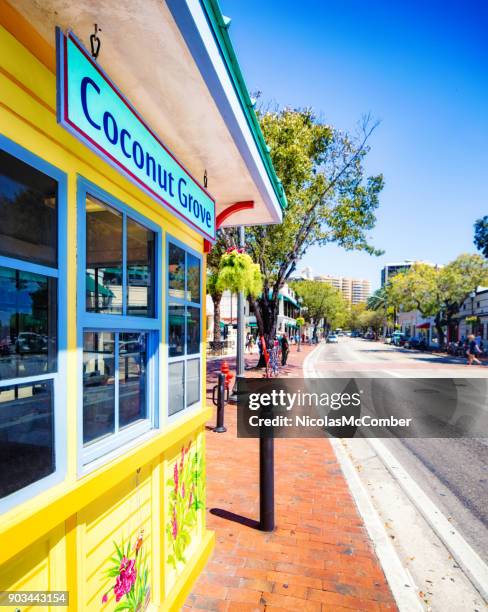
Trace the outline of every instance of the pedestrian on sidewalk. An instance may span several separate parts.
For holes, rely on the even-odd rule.
[[[470,334],[468,338],[467,361],[467,365],[472,365],[475,363],[481,366],[481,362],[477,359],[476,355],[481,354],[481,350],[477,344],[474,335]]]
[[[287,362],[289,352],[289,348],[290,348],[288,339],[286,334],[284,334],[281,340],[281,356],[282,354],[281,365],[285,366]]]

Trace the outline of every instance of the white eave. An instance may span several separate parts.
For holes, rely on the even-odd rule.
[[[87,48],[96,22],[101,30],[101,51],[97,61],[163,142],[201,183],[206,169],[208,177],[208,190],[216,200],[218,214],[235,202],[254,200],[254,210],[238,213],[228,219],[226,225],[279,223],[282,217],[282,210],[274,189],[205,13],[199,0],[114,0],[71,2],[64,0],[16,0],[15,6],[51,45],[55,47],[55,25],[67,30],[71,29]]]

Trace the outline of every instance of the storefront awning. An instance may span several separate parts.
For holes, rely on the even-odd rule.
[[[416,327],[418,329],[429,329],[430,327],[430,323],[423,323],[421,324],[417,324]]]
[[[208,191],[216,199],[216,215],[237,202],[254,201],[252,224],[280,223],[286,200],[282,187],[276,175],[226,29],[228,24],[221,13],[216,0],[146,0],[142,3],[135,3],[131,0],[87,0],[69,3],[62,0],[45,0],[41,3],[30,0],[16,0],[15,8],[37,28],[50,50],[42,56],[52,58],[47,63],[54,77],[56,69],[55,50],[55,27],[60,27],[64,31],[72,30],[86,48],[90,50],[90,37],[96,23],[100,29],[101,46],[97,62],[163,143],[198,182],[203,183],[205,172],[208,179]],[[228,218],[223,225],[234,225],[249,222],[249,214],[243,211]],[[55,100],[39,92],[44,102],[55,110]]]

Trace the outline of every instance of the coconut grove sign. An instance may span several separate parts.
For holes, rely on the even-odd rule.
[[[161,204],[175,213],[206,238],[213,241],[215,237],[215,202],[208,192],[199,184],[163,144],[109,78],[91,58],[86,50],[72,33],[65,34],[57,29],[58,122]]]

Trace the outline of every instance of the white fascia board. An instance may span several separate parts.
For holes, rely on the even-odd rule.
[[[166,0],[167,4],[184,39],[228,129],[272,218],[271,223],[280,223],[282,219],[282,210],[244,113],[209,23],[199,0]]]

